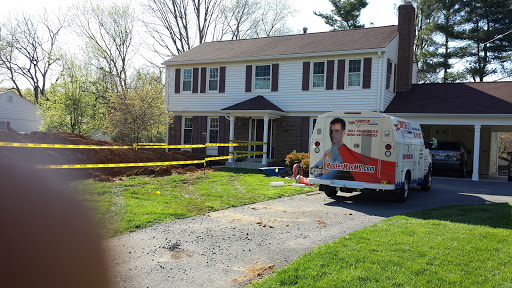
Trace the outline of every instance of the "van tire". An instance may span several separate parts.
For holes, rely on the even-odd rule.
[[[327,197],[332,198],[336,197],[338,191],[337,190],[335,187],[333,187],[326,185],[320,185],[319,190],[324,192],[325,193]]]
[[[404,182],[404,186],[401,188],[395,190],[394,193],[394,200],[397,202],[403,203],[407,200],[409,192],[410,186],[410,180],[409,175],[406,175]]]
[[[421,186],[421,191],[429,191],[431,190],[432,182],[432,170],[430,166],[427,173],[425,176],[423,181],[420,186]]]

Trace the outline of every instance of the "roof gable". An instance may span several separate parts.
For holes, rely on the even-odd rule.
[[[512,81],[505,81],[503,82],[483,82],[461,83],[442,83],[420,84],[413,84],[410,92],[398,93],[397,94],[384,112],[388,113],[413,113],[436,114],[512,114]]]
[[[230,61],[254,58],[271,57],[295,55],[329,53],[343,51],[349,51],[385,48],[398,34],[398,25],[380,27],[356,29],[326,32],[301,34],[237,40],[210,42],[203,43],[163,63],[166,65],[178,64],[187,62],[194,63],[219,61]]]
[[[273,111],[284,112],[283,110],[270,101],[263,96],[259,95],[249,99],[230,106],[225,108],[221,109],[221,111],[236,111],[234,110],[243,111]]]

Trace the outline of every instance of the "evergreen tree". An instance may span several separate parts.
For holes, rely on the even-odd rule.
[[[483,81],[488,76],[497,74],[510,75],[510,70],[509,68],[512,51],[512,33],[507,33],[512,30],[512,0],[466,0],[461,2],[465,17],[462,19],[466,24],[464,25],[463,32],[458,38],[467,44],[467,74],[475,81]]]
[[[340,30],[360,28],[365,28],[364,24],[360,24],[359,20],[360,16],[361,10],[367,7],[368,3],[367,0],[329,0],[333,7],[333,10],[331,10],[331,14],[326,14],[319,12],[314,11],[313,13],[318,16],[324,19],[325,23],[330,26],[335,30]]]

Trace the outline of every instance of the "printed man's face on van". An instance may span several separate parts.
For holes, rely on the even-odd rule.
[[[343,129],[341,123],[335,123],[331,125],[330,130],[330,135],[331,141],[333,146],[335,146],[343,144],[343,138],[344,134],[345,134]]]

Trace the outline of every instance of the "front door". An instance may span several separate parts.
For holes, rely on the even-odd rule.
[[[251,129],[250,141],[254,141],[263,142],[264,126],[264,119],[251,119],[250,123]],[[269,121],[268,133],[267,150],[267,159],[271,159],[273,155],[272,146],[272,133],[274,129],[272,129],[274,121],[271,118]],[[263,145],[250,145],[248,151],[256,151],[263,152]],[[261,154],[254,156],[250,158],[261,158],[264,156]]]

